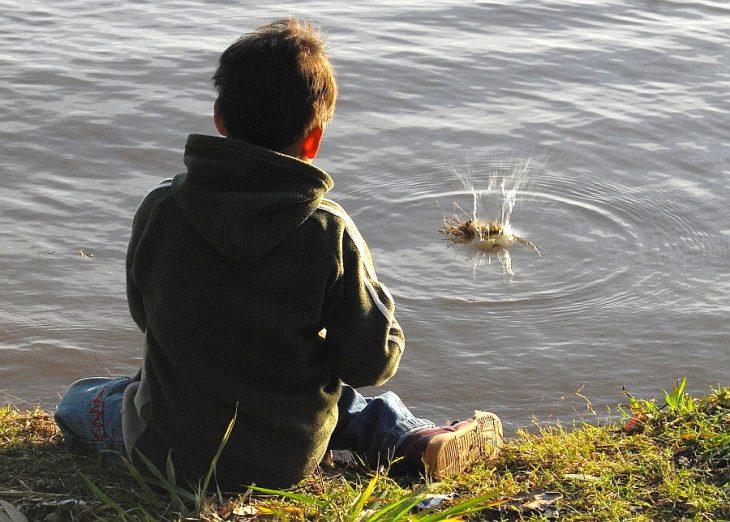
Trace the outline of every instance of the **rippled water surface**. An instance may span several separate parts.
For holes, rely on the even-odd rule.
[[[124,257],[133,213],[142,197],[159,180],[182,170],[182,149],[188,132],[213,133],[211,76],[219,53],[241,33],[269,20],[289,15],[308,17],[326,32],[341,91],[336,117],[328,129],[319,162],[337,181],[332,196],[350,211],[371,246],[380,276],[395,296],[409,343],[400,370],[390,384],[418,414],[441,420],[463,417],[476,408],[498,411],[510,428],[538,419],[594,417],[622,400],[622,384],[635,394],[655,395],[684,375],[695,393],[726,382],[730,371],[730,212],[730,9],[724,1],[633,1],[383,2],[297,2],[255,6],[202,1],[152,2],[0,2],[0,173],[0,402],[54,404],[68,383],[83,376],[133,373],[140,363],[141,337],[127,312],[124,289]],[[498,218],[502,198],[495,186],[523,175],[511,220],[515,231],[543,248],[542,258],[520,244],[511,248],[512,276],[497,259],[448,246],[438,232],[444,213],[458,212],[453,203],[471,211],[475,191],[480,216]]]

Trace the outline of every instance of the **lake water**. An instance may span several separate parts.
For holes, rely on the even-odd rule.
[[[380,277],[394,295],[408,342],[399,374],[385,386],[399,393],[416,413],[438,421],[463,417],[478,408],[499,412],[509,431],[536,418],[542,421],[600,418],[623,399],[622,384],[637,396],[655,396],[685,375],[694,394],[728,382],[730,369],[730,7],[726,1],[610,0],[606,2],[527,0],[496,2],[440,1],[296,2],[224,3],[200,0],[115,2],[86,0],[54,2],[0,0],[0,403],[54,405],[69,382],[88,375],[133,374],[140,364],[141,337],[128,314],[124,288],[124,258],[133,214],[142,197],[157,182],[182,170],[182,150],[188,132],[213,133],[211,76],[219,53],[240,34],[270,20],[290,15],[306,17],[326,32],[341,91],[336,117],[328,129],[318,163],[336,179],[332,196],[351,213],[370,245]],[[520,244],[511,248],[512,275],[506,273],[499,259],[448,246],[437,231],[456,204],[471,212],[475,189],[480,216],[498,218],[502,197],[494,187],[522,176],[512,217],[514,230],[543,248],[542,258]]]

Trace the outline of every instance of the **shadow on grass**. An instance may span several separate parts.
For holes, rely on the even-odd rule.
[[[41,410],[21,411],[11,406],[0,407],[0,497],[14,506],[30,520],[62,521],[67,520],[90,521],[105,517],[108,508],[100,503],[85,484],[82,474],[106,489],[118,493],[118,498],[127,498],[132,501],[130,490],[131,481],[120,472],[101,465],[98,457],[73,453],[63,444],[61,435],[51,415]]]
[[[200,499],[200,506],[175,505],[165,488],[151,488],[139,474],[117,470],[102,462],[98,455],[86,454],[67,446],[51,414],[42,410],[22,411],[12,406],[0,407],[0,499],[9,503],[22,513],[30,522],[38,520],[50,522],[71,520],[80,522],[104,520],[176,520],[185,519],[203,507],[209,500],[216,501],[215,496]],[[337,465],[333,462],[328,467],[334,477],[342,477],[344,473],[354,480],[361,468],[356,462]],[[243,497],[239,497],[234,501],[221,503],[221,511],[231,510],[228,506],[241,504]],[[326,480],[324,474],[310,479],[313,483]],[[0,520],[4,520],[2,508],[0,504]],[[290,509],[281,502],[281,510]]]

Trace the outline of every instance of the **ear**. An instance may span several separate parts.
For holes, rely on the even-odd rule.
[[[214,104],[214,118],[213,116],[215,126],[219,133],[223,136],[227,136],[227,132],[223,123],[222,115],[220,113],[219,106],[219,102],[217,98]]]
[[[307,159],[312,160],[317,156],[323,134],[323,128],[320,126],[316,126],[302,139],[301,146],[302,153]]]

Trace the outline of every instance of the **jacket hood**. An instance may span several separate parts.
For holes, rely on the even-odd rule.
[[[175,176],[172,185],[173,197],[181,212],[198,232],[227,258],[237,261],[252,262],[261,258],[280,243],[309,217],[334,184],[327,172],[303,161],[234,139],[193,134],[188,137],[184,158],[188,173]]]

